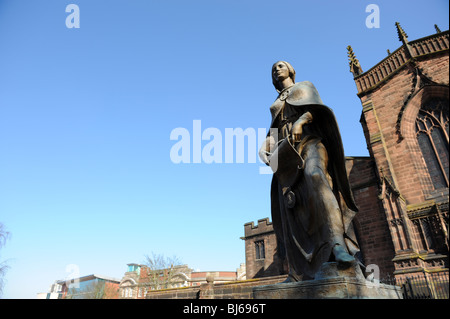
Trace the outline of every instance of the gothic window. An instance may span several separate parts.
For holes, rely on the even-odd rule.
[[[449,170],[449,111],[448,107],[449,103],[447,99],[432,98],[423,104],[416,119],[416,136],[431,178],[433,184],[436,189],[444,188],[449,186],[449,178],[448,174]]]
[[[256,241],[255,243],[256,255],[256,259],[265,259],[265,249],[264,240],[260,240],[262,241]]]

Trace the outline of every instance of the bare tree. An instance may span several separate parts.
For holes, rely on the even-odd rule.
[[[144,263],[145,265],[146,277],[145,281],[140,284],[146,286],[151,289],[163,289],[170,288],[178,269],[179,269],[182,264],[180,259],[177,257],[166,257],[162,254],[158,254],[152,253],[151,256],[146,254]]]
[[[9,268],[6,261],[2,261],[4,262],[0,262],[0,296],[2,296],[4,283],[4,277],[6,273],[6,272]],[[0,248],[5,244],[10,235],[10,233],[6,231],[5,227],[1,222],[0,224]]]

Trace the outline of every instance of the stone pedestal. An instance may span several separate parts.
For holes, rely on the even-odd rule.
[[[284,283],[255,287],[253,290],[253,298],[256,299],[402,299],[401,288],[399,287],[371,282],[365,279],[358,266],[352,267],[345,269],[339,269],[337,263],[325,263],[316,275],[316,279],[298,282]]]

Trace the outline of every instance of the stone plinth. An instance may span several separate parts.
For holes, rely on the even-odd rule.
[[[283,283],[271,285],[261,286],[253,288],[253,298],[256,299],[402,299],[401,287],[399,287],[371,282],[365,279],[358,267],[352,267],[348,269],[339,269],[336,263],[326,263],[317,275],[315,280],[310,280],[298,282]]]

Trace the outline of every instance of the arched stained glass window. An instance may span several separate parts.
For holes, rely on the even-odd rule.
[[[416,119],[416,136],[431,178],[434,188],[438,189],[449,186],[449,101],[445,99],[432,98],[423,104]]]

